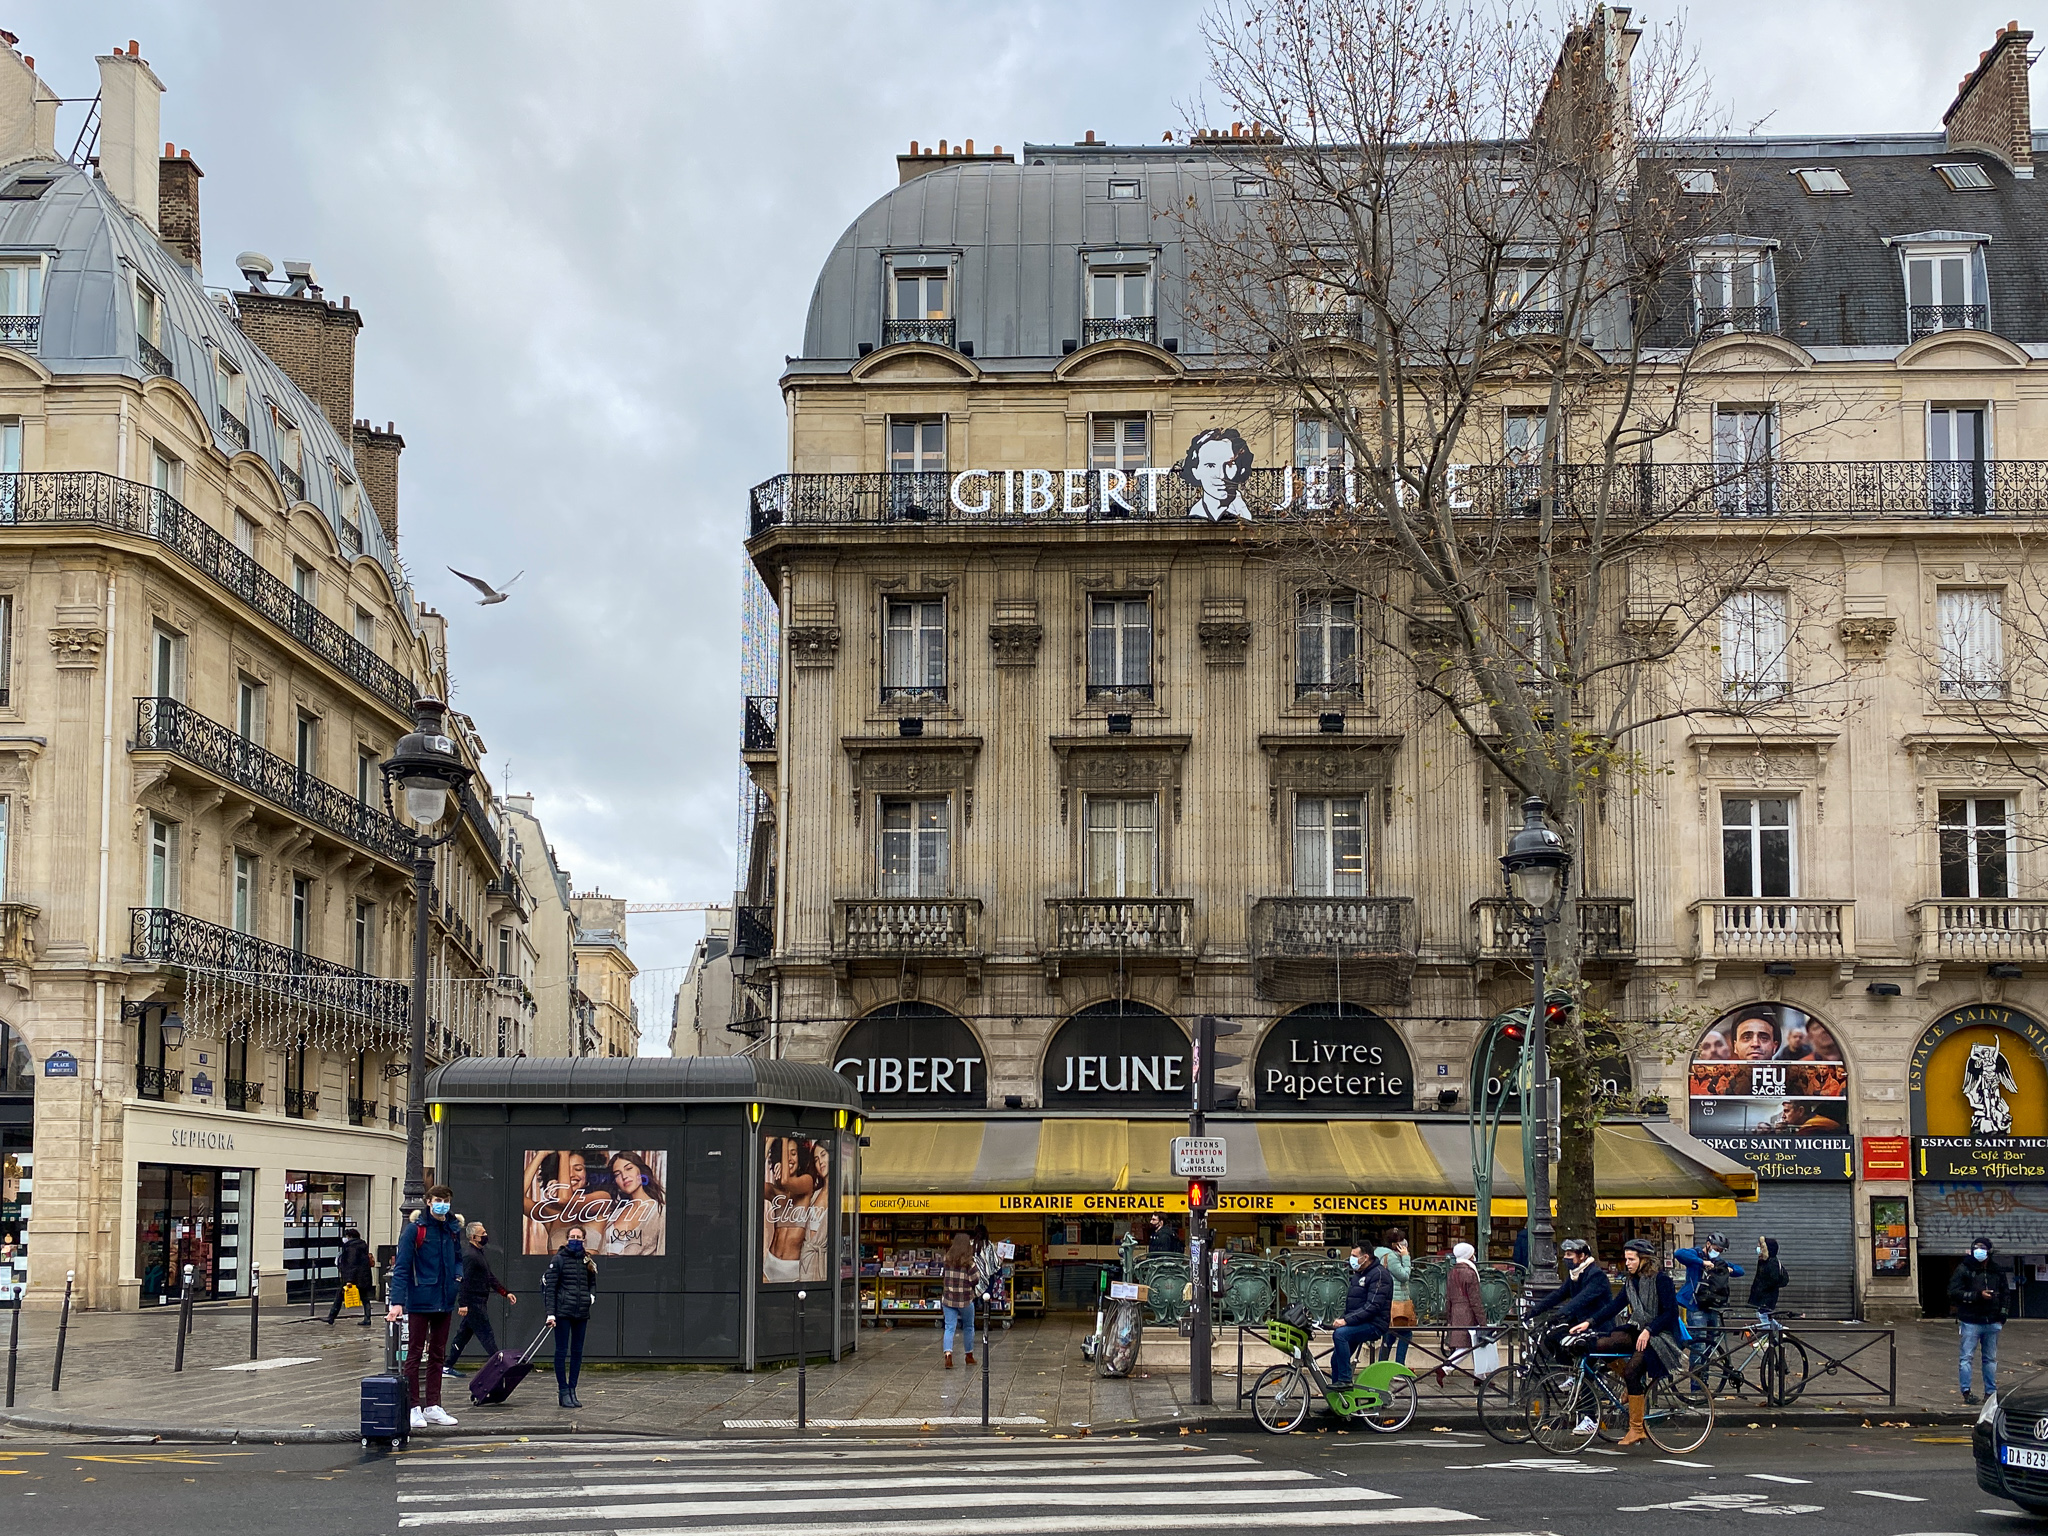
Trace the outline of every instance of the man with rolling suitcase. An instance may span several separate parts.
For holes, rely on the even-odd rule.
[[[488,1234],[485,1223],[470,1222],[466,1232],[468,1244],[464,1252],[457,1298],[457,1313],[460,1323],[442,1371],[445,1376],[459,1378],[458,1361],[469,1341],[474,1338],[480,1342],[487,1360],[499,1353],[495,1333],[488,1314],[488,1304],[493,1294],[505,1296],[508,1305],[516,1304],[516,1296],[503,1286],[491,1270],[486,1253]]]
[[[459,1287],[460,1257],[460,1223],[452,1213],[452,1190],[441,1184],[427,1191],[427,1206],[401,1229],[390,1274],[388,1322],[407,1321],[405,1376],[412,1402],[410,1428],[452,1427],[458,1422],[441,1407],[442,1364]]]

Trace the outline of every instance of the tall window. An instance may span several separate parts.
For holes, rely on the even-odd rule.
[[[9,706],[11,702],[12,650],[14,607],[13,594],[0,594],[0,709]]]
[[[308,951],[310,930],[313,914],[313,881],[308,877],[294,876],[292,880],[291,909],[291,949],[302,954]]]
[[[285,1051],[284,1072],[284,1105],[286,1116],[294,1118],[311,1118],[316,1111],[317,1095],[309,1094],[306,1087],[308,1075],[308,1049],[302,1037],[296,1044]]]
[[[1774,429],[1772,412],[1768,409],[1729,407],[1716,410],[1713,428],[1716,508],[1729,514],[1761,514],[1773,510],[1772,460],[1774,456]]]
[[[256,1095],[249,1091],[252,1084],[249,1030],[243,1025],[226,1041],[224,1097],[228,1109],[250,1110],[259,1099],[260,1089]],[[254,1064],[258,1073],[262,1072],[262,1060],[260,1055]]]
[[[147,906],[158,908],[174,909],[178,906],[179,888],[179,829],[177,823],[152,816],[148,824]]]
[[[1510,512],[1534,514],[1539,511],[1549,416],[1547,409],[1509,408],[1503,416],[1503,460],[1506,467],[1507,508]]]
[[[1988,478],[1986,472],[1985,410],[1980,406],[1937,406],[1928,411],[1927,444],[1929,467],[1930,510],[1939,513],[1984,513],[1987,509]]]
[[[1295,801],[1294,840],[1294,888],[1299,896],[1360,896],[1365,890],[1364,824],[1360,797],[1329,798],[1298,796]]]
[[[265,710],[265,686],[246,677],[237,680],[236,733],[245,741],[260,746],[266,738]]]
[[[513,953],[512,946],[513,935],[510,927],[500,927],[497,931],[497,973],[500,978],[506,978],[514,975],[512,960]]]
[[[1295,418],[1294,463],[1299,468],[1333,469],[1342,467],[1348,460],[1348,447],[1340,423],[1328,417],[1306,415]]]
[[[1148,898],[1158,893],[1156,805],[1152,798],[1106,798],[1090,796],[1086,804],[1086,875],[1088,896],[1095,898]]]
[[[1554,269],[1546,267],[1519,265],[1501,268],[1496,288],[1495,307],[1500,316],[1499,327],[1510,334],[1556,332],[1562,324],[1563,316]]]
[[[881,808],[881,894],[886,897],[936,897],[946,895],[949,881],[949,801],[944,798],[883,800]]]
[[[317,574],[311,566],[302,561],[294,560],[292,567],[292,581],[294,592],[309,604],[315,603],[317,595]]]
[[[2004,698],[2006,690],[2000,589],[1992,588],[1942,588],[1937,597],[1937,639],[1939,662],[1939,694],[1945,698],[1973,700]]]
[[[1150,601],[1144,598],[1092,598],[1090,604],[1088,667],[1088,696],[1151,698],[1153,682],[1152,663],[1153,641]]]
[[[254,520],[238,510],[234,515],[234,541],[238,549],[245,555],[255,556],[257,528]]]
[[[1791,798],[1723,797],[1723,895],[1741,898],[1789,898],[1794,891],[1794,840]]]
[[[246,446],[246,407],[243,375],[224,355],[216,354],[216,385],[220,409],[235,420],[242,428],[240,440]]]
[[[925,418],[892,418],[889,423],[890,444],[889,467],[892,473],[910,473],[943,471],[946,467],[946,423],[943,417]]]
[[[375,616],[364,608],[357,607],[354,612],[354,638],[366,648],[373,648],[375,641]]]
[[[1695,255],[1693,266],[1696,335],[1704,337],[1728,333],[1773,333],[1777,328],[1772,254],[1765,249]]]
[[[359,750],[358,755],[356,781],[356,793],[359,804],[370,805],[378,782],[379,770],[375,754]]]
[[[1907,297],[1909,341],[1947,329],[1987,329],[1988,313],[1983,281],[1981,249],[1975,246],[1915,247],[1904,254]]]
[[[1782,591],[1744,589],[1729,594],[1721,610],[1721,667],[1724,698],[1741,703],[1783,698],[1790,691],[1789,658],[1788,594]]]
[[[11,808],[11,798],[0,795],[0,903],[9,899],[9,831]]]
[[[885,676],[882,696],[885,701],[926,697],[943,700],[946,695],[944,601],[940,600],[891,600],[885,604]]]
[[[301,712],[296,718],[295,752],[295,765],[302,783],[315,776],[317,767],[318,725],[317,718]]]
[[[1149,465],[1149,422],[1145,415],[1098,415],[1090,417],[1089,467],[1094,470],[1119,470],[1127,472]]]
[[[236,932],[254,935],[257,930],[256,919],[258,900],[258,861],[256,856],[237,851],[233,857],[233,884],[231,898],[231,923]]]
[[[1358,650],[1358,599],[1352,594],[1303,594],[1299,598],[1296,640],[1296,696],[1334,694],[1363,695]]]
[[[287,491],[296,499],[304,498],[302,443],[301,432],[295,421],[273,405],[272,417],[277,443],[278,460]]]
[[[352,922],[352,961],[354,969],[365,974],[375,974],[375,943],[376,911],[374,903],[359,899],[354,902]]]
[[[154,346],[160,346],[162,339],[162,309],[160,296],[147,284],[137,280],[135,287],[136,320],[138,337]]]
[[[28,261],[12,261],[0,263],[0,316],[39,316],[42,311],[43,287],[43,269],[40,260]]]
[[[1937,809],[1941,891],[1943,898],[1994,900],[2009,899],[2015,888],[2011,806],[2005,798],[1942,798]]]
[[[152,629],[152,692],[155,697],[165,699],[179,699],[183,698],[185,637],[158,625]]]
[[[1544,660],[1544,636],[1542,620],[1534,590],[1513,590],[1507,596],[1505,637],[1513,657],[1513,664],[1518,678],[1526,684],[1541,679]]]
[[[0,419],[0,472],[10,475],[19,474],[22,470],[22,428],[19,418]],[[11,507],[11,499],[6,506]]]
[[[172,500],[180,499],[182,488],[182,462],[160,448],[152,447],[151,464],[152,485],[156,490]]]

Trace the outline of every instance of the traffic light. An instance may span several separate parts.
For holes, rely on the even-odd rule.
[[[1216,1047],[1218,1038],[1242,1033],[1242,1026],[1213,1015],[1201,1015],[1197,1027],[1194,1092],[1196,1113],[1236,1108],[1240,1090],[1231,1086],[1218,1090],[1216,1077],[1218,1068],[1240,1064],[1244,1058],[1233,1054],[1219,1053]]]
[[[1216,1180],[1196,1178],[1189,1181],[1188,1190],[1188,1207],[1191,1217],[1205,1216],[1212,1208],[1217,1188]]]

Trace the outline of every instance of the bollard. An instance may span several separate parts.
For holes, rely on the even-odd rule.
[[[16,1304],[10,1324],[6,1398],[6,1406],[11,1409],[15,1403],[21,1297],[17,1295]]]
[[[991,1356],[995,1302],[993,1296],[985,1293],[983,1297],[983,1347],[981,1365],[981,1426],[986,1430],[990,1425],[990,1389]]]
[[[183,1267],[183,1282],[177,1327],[177,1339],[174,1366],[174,1373],[181,1373],[184,1367],[186,1341],[191,1322],[193,1266],[188,1264]]]
[[[800,1289],[797,1293],[796,1346],[798,1361],[797,1396],[797,1427],[801,1430],[807,1426],[807,1385],[805,1347],[805,1317],[807,1292]]]
[[[75,1271],[67,1271],[65,1292],[60,1317],[60,1324],[53,1367],[51,1392],[55,1394],[59,1391],[65,1346],[68,1329],[68,1319],[72,1301]]]
[[[260,1292],[260,1264],[252,1264],[249,1360],[254,1361],[259,1358]]]

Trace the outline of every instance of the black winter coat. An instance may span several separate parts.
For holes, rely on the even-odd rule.
[[[1947,1292],[1955,1316],[1960,1320],[1978,1324],[2001,1323],[2006,1319],[2004,1275],[1989,1259],[1980,1265],[1974,1258],[1965,1257],[1952,1273]]]
[[[586,1319],[590,1316],[596,1287],[596,1265],[586,1256],[578,1258],[569,1254],[565,1245],[550,1261],[542,1281],[542,1296],[545,1315],[561,1319]]]
[[[1609,1307],[1613,1292],[1609,1278],[1596,1261],[1587,1265],[1583,1273],[1574,1278],[1568,1269],[1563,1283],[1538,1299],[1532,1311],[1532,1317],[1558,1309],[1559,1321],[1569,1324],[1592,1321]]]
[[[465,1248],[458,1297],[458,1307],[478,1308],[486,1305],[493,1294],[509,1295],[508,1291],[497,1279],[490,1267],[484,1251],[471,1244]]]
[[[1764,1311],[1776,1310],[1780,1294],[1789,1277],[1779,1257],[1776,1238],[1765,1238],[1764,1243],[1766,1252],[1758,1264],[1749,1289],[1748,1298],[1750,1305]]]
[[[344,1239],[337,1260],[338,1278],[340,1285],[354,1284],[366,1290],[372,1283],[372,1269],[370,1249],[366,1241],[357,1236]]]
[[[1342,1321],[1345,1326],[1370,1325],[1385,1331],[1389,1324],[1392,1295],[1392,1276],[1383,1264],[1375,1262],[1368,1268],[1362,1269],[1353,1275],[1348,1287]]]

